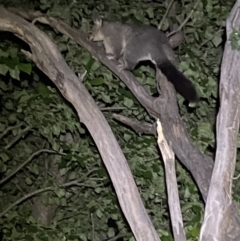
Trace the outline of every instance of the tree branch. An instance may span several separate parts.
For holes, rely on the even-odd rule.
[[[79,118],[89,131],[97,146],[113,184],[122,210],[128,222],[135,237],[139,241],[147,241],[145,240],[159,241],[160,239],[150,220],[150,219],[145,209],[130,169],[126,160],[104,116],[97,106],[95,102],[79,79],[68,66],[54,43],[50,40],[48,36],[41,31],[34,25],[1,7],[0,8],[0,31],[7,31],[11,32],[29,44],[31,51],[31,58],[40,70],[48,76],[54,83],[62,94],[74,107],[78,114]],[[59,30],[63,31],[68,36],[68,30],[63,26],[59,25]],[[49,18],[58,25],[59,24],[55,19]],[[111,62],[115,69],[117,67]],[[46,19],[48,23],[50,21]]]
[[[5,131],[1,133],[0,138],[1,139],[10,131],[20,127],[24,124],[22,123],[15,126],[9,127],[8,127]]]
[[[12,146],[26,133],[30,130],[31,130],[31,127],[26,127],[25,129],[21,131],[21,133],[17,136],[9,143],[5,147],[6,150],[10,148]]]
[[[200,2],[202,0],[197,0],[193,8],[190,12],[186,19],[184,20],[178,28],[178,29],[175,30],[168,34],[167,33],[167,37],[169,37],[178,32],[181,30],[192,16],[194,12],[195,11],[197,6]]]
[[[157,120],[158,145],[163,157],[164,164],[165,168],[166,181],[168,197],[168,201],[171,219],[171,222],[175,241],[186,241],[186,237],[184,229],[182,216],[179,197],[175,166],[175,157],[174,153],[168,144],[163,133],[162,126],[159,120]]]
[[[175,0],[171,0],[171,1],[168,5],[165,13],[163,17],[158,26],[159,31],[161,29],[164,22],[171,8],[173,3]]]
[[[4,216],[6,213],[14,207],[26,200],[43,192],[49,191],[53,191],[59,188],[65,188],[71,186],[84,186],[86,185],[79,183],[81,182],[89,175],[93,172],[97,170],[98,170],[98,168],[94,168],[96,169],[93,169],[87,173],[82,177],[78,179],[74,180],[70,182],[64,183],[58,186],[59,187],[54,186],[44,187],[46,188],[39,189],[24,196],[12,204],[1,213],[0,212],[0,217]]]
[[[25,166],[30,162],[31,162],[33,158],[43,152],[49,153],[53,153],[57,154],[57,152],[55,151],[45,149],[41,149],[43,150],[40,150],[34,153],[24,162],[20,165],[10,174],[6,177],[1,180],[0,181],[0,185],[7,181],[9,179],[13,176]]]

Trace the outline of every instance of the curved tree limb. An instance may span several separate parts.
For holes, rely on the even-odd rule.
[[[130,169],[124,156],[106,120],[94,101],[78,78],[68,66],[55,45],[47,36],[35,26],[22,18],[8,11],[4,8],[0,6],[0,31],[7,31],[12,33],[27,43],[31,49],[31,53],[27,52],[27,56],[33,60],[40,70],[42,70],[54,83],[62,94],[75,108],[82,123],[84,123],[89,131],[95,142],[104,162],[114,186],[122,210],[131,228],[134,235],[138,241],[147,241],[145,240],[160,241],[159,237],[150,220],[144,207]]]

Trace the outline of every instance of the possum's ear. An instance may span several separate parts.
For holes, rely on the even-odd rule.
[[[101,19],[103,18],[99,17],[95,19],[94,22],[94,23],[97,27],[101,27],[102,25],[103,20]]]
[[[103,19],[106,17],[102,14],[99,14],[93,18],[93,21],[96,26],[101,27],[102,25]]]

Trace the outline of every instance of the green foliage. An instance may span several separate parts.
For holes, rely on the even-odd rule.
[[[2,184],[0,192],[1,202],[0,213],[12,204],[29,193],[49,187],[49,191],[43,191],[40,196],[33,196],[41,199],[44,204],[59,207],[49,225],[42,224],[33,217],[35,198],[27,198],[7,212],[0,221],[5,240],[104,240],[115,236],[121,231],[124,235],[124,240],[134,240],[121,212],[110,180],[93,141],[85,127],[80,124],[77,115],[52,84],[32,63],[27,61],[21,53],[18,45],[5,41],[0,43],[0,97],[1,103],[0,134],[9,131],[0,140],[0,178],[7,176],[28,159],[30,160],[17,174]],[[152,121],[136,99],[123,83],[82,48],[65,37],[55,33],[47,27],[39,26],[52,37],[57,44],[67,63],[75,73],[87,73],[83,83],[103,111],[128,161],[147,211],[162,240],[173,240],[170,227],[163,169],[154,137],[136,135],[133,131],[111,119],[112,111],[142,121]],[[202,98],[197,109],[190,110],[180,96],[178,97],[181,114],[193,139],[202,151],[213,155],[215,147],[215,120],[218,107],[218,82],[223,46],[223,23],[235,1],[203,0],[199,4],[194,13],[184,27],[185,42],[176,50],[181,60],[180,68],[186,76],[194,82]],[[92,18],[100,13],[104,13],[108,19],[121,20],[125,22],[136,22],[158,26],[166,10],[164,3],[122,0],[118,1],[45,1],[24,1],[4,2],[9,6],[26,6],[30,9],[43,11],[49,16],[60,18],[72,26],[88,32],[92,24]],[[182,211],[188,240],[197,240],[203,216],[203,206],[197,189],[190,176],[181,166],[177,164],[177,174]],[[133,73],[151,94],[156,94],[155,73],[150,67],[142,66]],[[192,1],[182,1],[179,11],[173,20],[180,24],[185,20],[195,3]],[[232,45],[238,50],[239,33],[235,31],[232,35]],[[168,32],[170,19],[166,18],[161,29]],[[62,186],[60,185],[79,180],[78,185]],[[30,158],[35,153],[40,150],[41,152]],[[235,199],[239,199],[236,194]]]
[[[236,30],[235,30],[231,33],[230,37],[231,45],[233,50],[240,50],[239,39],[240,41],[240,32]]]
[[[21,198],[26,194],[45,187],[51,187],[54,193],[43,193],[43,203],[60,206],[62,210],[56,216],[53,226],[48,227],[51,231],[42,236],[45,231],[30,215],[33,203],[26,198],[22,205],[9,211],[5,214],[3,232],[7,240],[23,239],[28,240],[54,240],[68,235],[74,241],[74,236],[78,237],[77,233],[85,232],[91,234],[91,220],[88,209],[95,213],[94,218],[97,223],[96,228],[107,229],[106,219],[96,214],[102,213],[109,212],[109,203],[116,203],[116,199],[112,191],[109,179],[105,170],[101,168],[100,158],[90,137],[85,133],[85,129],[80,126],[77,116],[70,106],[66,103],[49,81],[46,83],[45,77],[36,75],[36,67],[27,77],[22,71],[19,76],[20,80],[15,80],[13,76],[8,72],[1,76],[0,89],[2,109],[0,122],[1,132],[8,131],[0,141],[1,152],[0,156],[1,162],[0,172],[2,177],[7,176],[28,159],[31,161],[4,184],[0,192],[2,203],[0,212],[4,212],[7,207]],[[68,183],[81,178],[88,172],[92,171],[87,178],[79,181],[79,188],[74,188],[74,184],[66,190],[55,186],[61,184],[53,174],[52,165],[55,161],[61,178],[68,174]],[[53,150],[64,153],[61,159],[43,150]],[[82,222],[76,222],[76,217],[80,220],[85,220],[85,229],[82,229]],[[111,208],[112,213],[119,212],[117,206]],[[42,151],[31,160],[30,156],[40,150]],[[70,132],[74,142],[66,138]],[[6,53],[10,52],[13,46],[9,45]],[[30,63],[16,61],[16,63],[32,65]],[[73,213],[74,218],[64,218]],[[76,210],[81,211],[78,215],[74,214]],[[74,201],[68,201],[70,196]],[[105,182],[107,188],[102,187]],[[90,175],[95,175],[91,180]],[[94,200],[91,204],[88,200]],[[80,199],[82,203],[78,204]]]
[[[0,51],[0,74],[5,75],[8,73],[9,73],[12,78],[19,80],[19,77],[20,71],[27,74],[30,74],[32,70],[32,67],[30,63],[24,63],[20,62],[18,55],[17,57],[18,49],[16,48],[12,48],[7,52],[3,50]],[[2,88],[4,88],[4,83],[2,83]]]

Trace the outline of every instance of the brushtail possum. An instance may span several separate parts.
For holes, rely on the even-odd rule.
[[[90,36],[90,40],[95,41],[102,41],[109,59],[116,59],[118,62],[118,70],[128,70],[132,71],[140,61],[149,60],[159,69],[174,86],[177,91],[186,99],[190,102],[190,105],[198,100],[198,96],[193,84],[176,68],[176,57],[169,43],[169,41],[165,34],[157,29],[151,26],[124,24],[120,22],[115,22],[103,21],[100,17],[94,21],[94,25]]]

